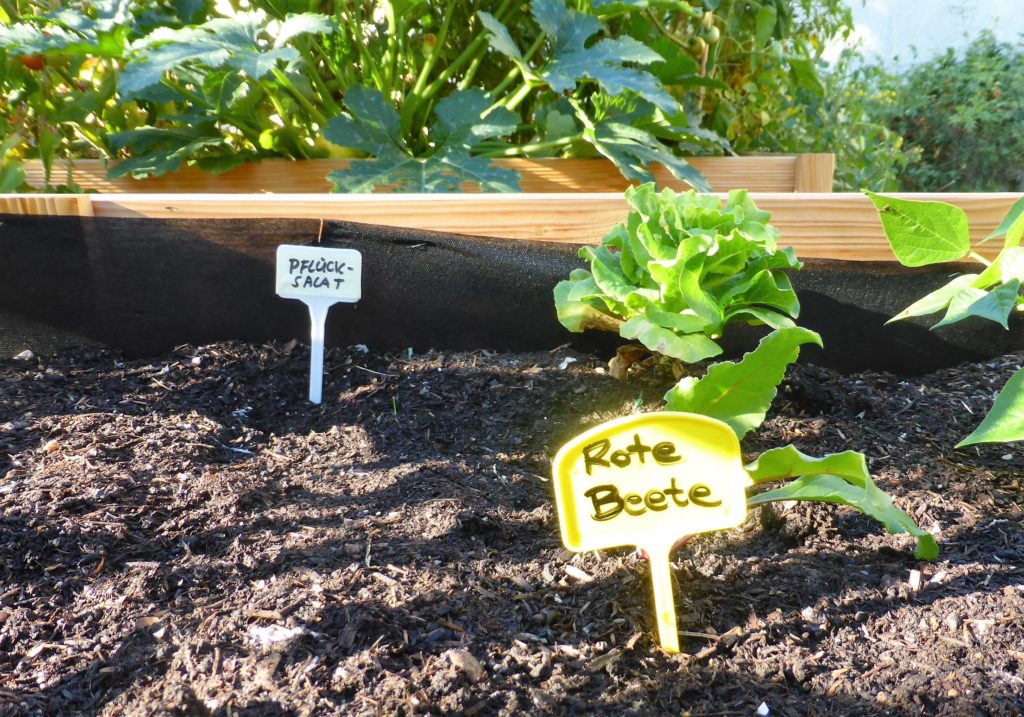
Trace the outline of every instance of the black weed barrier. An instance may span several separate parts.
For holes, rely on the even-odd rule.
[[[278,244],[315,242],[358,249],[363,255],[363,296],[359,304],[334,306],[327,324],[327,345],[366,344],[374,348],[540,350],[570,342],[580,350],[609,352],[622,340],[602,333],[570,334],[556,321],[551,291],[580,262],[576,245],[477,237],[341,222],[291,219],[183,219],[44,217],[0,215],[0,356],[10,356],[26,349],[45,354],[68,347],[100,344],[136,357],[159,354],[184,343],[199,344],[231,339],[257,341],[308,336],[308,316],[302,303],[277,298],[274,289],[274,253]],[[958,266],[910,270],[893,263],[810,260],[792,278],[802,303],[801,325],[822,334],[827,350],[806,350],[804,360],[842,370],[881,369],[910,375],[1002,354],[1022,345],[1020,324],[1000,333],[976,319],[935,332],[909,321],[885,327],[886,320],[919,297],[945,283]],[[725,336],[727,353],[736,354],[752,347],[764,330],[750,329]]]

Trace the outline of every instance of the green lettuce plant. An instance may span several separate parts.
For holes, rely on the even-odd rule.
[[[958,274],[944,286],[919,299],[892,318],[889,322],[944,312],[943,318],[931,326],[933,330],[973,317],[992,321],[1007,329],[1011,312],[1023,310],[1024,301],[1019,291],[1024,278],[1024,198],[1016,201],[996,230],[983,241],[1003,239],[1002,249],[992,261],[972,251],[967,214],[962,209],[944,202],[899,199],[866,192],[878,210],[882,225],[895,256],[904,266],[913,267],[971,259],[979,264],[979,271]],[[981,443],[1024,440],[1024,369],[1019,369],[1008,381],[996,398],[992,408],[977,428],[956,445],[960,447]]]
[[[785,272],[802,267],[791,248],[778,249],[778,231],[769,225],[770,214],[757,208],[745,190],[732,191],[724,205],[717,197],[690,192],[677,194],[668,189],[658,194],[650,183],[626,191],[625,196],[632,210],[625,223],[617,226],[595,247],[583,247],[578,254],[590,264],[590,269],[576,269],[553,290],[558,319],[569,331],[578,332],[591,328],[616,331],[624,338],[637,340],[651,351],[691,364],[722,353],[717,340],[729,324],[742,323],[780,328],[794,326],[800,303]]]
[[[878,521],[891,533],[908,533],[917,539],[915,555],[918,559],[931,560],[938,558],[938,546],[933,536],[919,527],[907,513],[895,507],[890,497],[873,483],[864,455],[852,450],[819,457],[807,456],[791,445],[767,450],[745,467],[753,486],[765,486],[775,483],[785,483],[779,487],[749,495],[747,502],[749,508],[774,502],[796,500],[825,502],[849,506]],[[820,335],[800,327],[789,327],[775,330],[763,338],[757,347],[736,362],[713,363],[702,378],[685,377],[665,394],[666,410],[704,414],[727,423],[740,439],[763,422],[787,367],[797,359],[801,346],[808,343],[822,346]]]

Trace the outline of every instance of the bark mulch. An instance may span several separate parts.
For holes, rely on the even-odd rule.
[[[843,375],[807,364],[792,368],[765,425],[742,445],[747,456],[787,442],[812,455],[852,448],[864,451],[880,486],[941,541],[942,555],[934,564],[914,561],[912,539],[886,534],[871,520],[842,507],[807,503],[754,512],[743,528],[701,537],[674,555],[683,654],[669,656],[656,648],[646,561],[631,549],[574,555],[561,548],[550,495],[550,457],[565,440],[600,420],[655,407],[669,383],[653,373],[615,382],[597,358],[561,349],[539,354],[440,353],[384,355],[355,348],[328,352],[323,405],[306,404],[308,353],[295,343],[263,346],[231,343],[181,348],[155,361],[126,361],[102,353],[0,362],[0,715],[606,714],[611,715],[1016,715],[1024,710],[1024,462],[1015,444],[956,450],[952,446],[976,424],[1022,357],[1012,356],[907,380],[880,373]]]

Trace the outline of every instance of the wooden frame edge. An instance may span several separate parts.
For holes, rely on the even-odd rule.
[[[136,194],[85,195],[36,194],[0,196],[0,213],[34,215],[174,219],[230,219],[297,218],[345,221],[488,237],[572,243],[595,243],[626,216],[627,206],[621,193],[549,193],[545,194],[464,194],[430,195],[386,194],[367,195],[279,194],[254,195]],[[772,213],[772,224],[779,228],[782,245],[792,245],[800,257],[868,261],[888,261],[893,259],[875,209],[866,196],[856,193],[823,194],[751,193],[758,206]],[[970,220],[972,241],[976,243],[992,232],[1021,193],[991,193],[987,194],[893,194],[902,198],[948,201],[966,210]],[[996,242],[977,247],[983,255],[993,256],[999,248]]]

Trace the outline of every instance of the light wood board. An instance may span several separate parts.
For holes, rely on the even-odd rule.
[[[65,200],[59,213],[64,214],[76,206],[80,214],[101,217],[143,217],[167,219],[300,218],[346,221],[482,236],[575,243],[595,243],[627,215],[627,205],[620,193],[582,194],[317,195],[13,195],[0,199],[0,212],[33,214],[32,208],[45,209],[50,201]],[[756,205],[773,213],[772,224],[779,228],[783,244],[793,246],[800,257],[886,262],[893,259],[873,204],[862,194],[753,193]],[[897,194],[902,198],[939,200],[957,204],[968,213],[973,241],[978,242],[991,233],[1020,194],[994,193],[986,194]],[[991,257],[999,250],[998,242],[989,242],[978,250]]]

